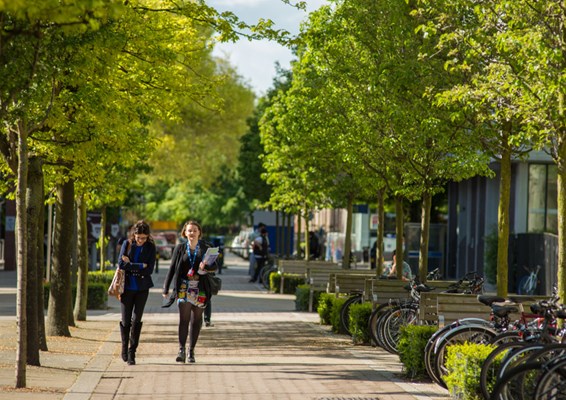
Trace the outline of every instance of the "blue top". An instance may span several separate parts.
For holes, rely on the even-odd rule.
[[[135,242],[131,243],[129,250],[128,248],[130,241],[123,242],[119,257],[119,268],[125,270],[126,274],[125,285],[125,290],[139,291],[140,290],[147,290],[154,286],[151,276],[155,265],[156,255],[156,248],[153,242],[148,240],[141,246],[137,246]],[[130,261],[128,264],[121,259],[123,255],[129,256]],[[146,268],[143,267],[146,263]]]

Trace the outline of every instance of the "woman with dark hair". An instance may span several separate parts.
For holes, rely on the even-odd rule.
[[[124,292],[120,297],[122,319],[120,323],[122,345],[121,358],[130,365],[135,365],[135,356],[138,345],[142,327],[142,317],[149,293],[149,289],[154,286],[151,276],[154,268],[156,257],[156,248],[150,233],[150,226],[142,220],[134,224],[130,231],[130,237],[122,245],[119,258],[118,267],[125,271],[125,283]]]
[[[176,362],[185,362],[186,357],[190,363],[195,363],[194,351],[202,325],[203,313],[212,295],[207,274],[216,270],[216,265],[206,265],[203,261],[203,257],[210,246],[202,240],[202,230],[200,224],[195,221],[189,221],[184,224],[181,235],[187,239],[186,243],[177,244],[173,252],[170,268],[163,285],[163,298],[169,297],[169,287],[173,283],[173,295],[176,299],[179,310],[179,325],[178,329],[179,351]],[[190,330],[188,358],[186,352],[186,343]]]

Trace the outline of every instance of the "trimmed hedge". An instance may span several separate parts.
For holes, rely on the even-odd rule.
[[[426,370],[424,359],[424,350],[431,336],[438,330],[438,326],[414,325],[401,326],[400,333],[400,339],[397,348],[400,360],[403,365],[405,374],[412,379],[415,378],[422,378],[428,376]]]
[[[343,329],[342,325],[340,322],[340,311],[343,305],[348,298],[346,297],[339,297],[334,300],[330,314],[330,321],[332,328],[332,332],[346,334]]]
[[[368,302],[351,305],[349,311],[349,320],[348,327],[352,337],[354,344],[368,344],[370,341],[370,333],[368,323],[370,317],[372,313],[372,304]]]
[[[112,281],[115,271],[113,270],[108,270],[103,272],[99,271],[89,271],[88,274],[88,282],[89,284],[94,283],[101,283],[106,284],[108,287]]]
[[[480,380],[481,368],[485,360],[496,346],[490,345],[471,343],[465,343],[447,347],[447,356],[446,365],[448,373],[443,379],[453,397],[463,400],[483,400],[480,384]]]
[[[310,285],[306,284],[302,284],[297,286],[295,293],[296,297],[295,302],[295,311],[308,311],[309,300],[310,292]],[[313,291],[313,310],[317,310],[319,299],[322,292],[320,291]]]
[[[336,298],[334,294],[326,293],[321,293],[319,297],[318,302],[316,309],[319,315],[320,319],[320,323],[323,325],[331,325],[331,314],[333,307],[334,302]]]
[[[108,294],[107,292],[109,284],[103,283],[90,283],[90,281],[88,285],[87,296],[87,309],[96,310],[103,310],[107,309]],[[48,307],[49,297],[49,291],[50,285],[47,281],[44,285],[44,304],[46,309]],[[72,287],[72,306],[73,308],[76,296],[76,287],[74,284]]]
[[[297,286],[305,284],[305,280],[303,275],[295,274],[284,274],[284,283],[283,294],[295,294]],[[270,285],[270,290],[275,293],[280,293],[281,279],[281,274],[277,273],[273,273],[269,275]]]

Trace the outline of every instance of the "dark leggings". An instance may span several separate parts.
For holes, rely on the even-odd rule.
[[[149,290],[134,291],[130,290],[125,290],[120,299],[121,304],[122,322],[123,326],[135,325],[141,322],[144,311],[145,305],[147,301],[149,293]]]
[[[188,302],[182,302],[178,304],[180,320],[179,321],[179,326],[178,330],[179,342],[180,347],[185,347],[186,345],[187,337],[189,333],[189,323],[190,325],[190,345],[189,349],[194,349],[196,345],[202,324],[202,319],[204,308],[198,307]]]

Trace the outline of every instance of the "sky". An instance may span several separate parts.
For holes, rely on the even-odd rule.
[[[289,68],[293,56],[291,50],[274,42],[265,40],[249,42],[246,38],[234,43],[218,43],[213,53],[229,60],[243,78],[244,82],[249,84],[259,97],[264,94],[272,85],[276,72],[275,64],[277,60],[283,68]],[[250,24],[257,22],[260,18],[273,20],[276,29],[284,29],[295,35],[299,32],[300,23],[307,18],[307,13],[325,4],[325,0],[307,0],[307,11],[298,10],[277,0],[207,0],[207,4],[215,8],[219,11],[231,11],[244,21]]]

